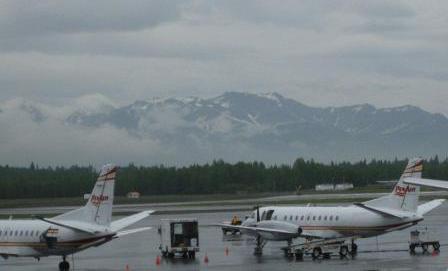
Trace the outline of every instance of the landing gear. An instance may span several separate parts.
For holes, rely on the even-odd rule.
[[[355,240],[352,240],[351,245],[351,249],[350,253],[352,257],[355,257],[357,254],[358,247],[357,244],[353,241]]]
[[[70,264],[66,261],[66,257],[64,255],[63,257],[63,261],[59,263],[59,270],[62,271],[69,271],[70,269]]]
[[[259,256],[263,255],[262,254],[263,247],[265,246],[266,242],[267,241],[265,241],[260,237],[262,236],[258,236],[257,239],[257,243],[255,248],[254,249],[254,255]]]

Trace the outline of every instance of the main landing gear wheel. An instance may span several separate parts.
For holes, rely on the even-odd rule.
[[[356,243],[354,243],[353,239],[352,241],[350,253],[353,259],[354,258],[355,258],[357,254],[358,251],[358,247]]]
[[[59,270],[62,271],[69,271],[70,269],[70,264],[66,261],[65,257],[63,257],[63,261],[59,263]]]

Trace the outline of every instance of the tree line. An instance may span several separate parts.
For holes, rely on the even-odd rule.
[[[310,160],[298,159],[291,165],[266,165],[261,162],[239,162],[233,164],[218,160],[208,164],[181,167],[153,166],[136,166],[132,164],[120,168],[118,172],[115,195],[124,196],[131,191],[137,191],[144,195],[183,194],[245,193],[295,191],[299,185],[304,189],[312,189],[316,184],[325,183],[340,183],[344,182],[353,183],[355,187],[362,187],[376,182],[398,179],[408,161],[396,159],[392,161],[378,160],[351,162],[333,162],[326,164]],[[0,166],[0,199],[33,198],[78,197],[91,191],[98,174],[97,170],[91,166],[51,167],[41,168],[32,162],[29,167],[20,167]],[[424,164],[424,177],[448,180],[448,159],[441,161],[437,156],[428,160]]]

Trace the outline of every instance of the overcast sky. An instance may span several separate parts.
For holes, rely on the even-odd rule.
[[[43,101],[58,102],[88,94],[100,93],[121,104],[157,96],[214,96],[226,91],[277,92],[310,105],[341,105],[361,103],[371,103],[381,107],[408,104],[418,105],[427,110],[448,114],[448,11],[448,2],[423,0],[328,1],[315,0],[303,1],[214,1],[210,0],[178,1],[133,1],[89,0],[67,1],[4,1],[0,1],[0,99],[4,101],[18,97]]]
[[[119,129],[104,126],[94,131],[65,126],[62,117],[72,107],[93,109],[99,104],[122,105],[154,97],[188,96],[213,97],[226,91],[275,92],[312,106],[334,106],[369,103],[381,108],[409,104],[419,106],[428,111],[448,114],[448,2],[425,0],[354,1],[346,0],[263,1],[243,0],[184,0],[128,1],[100,0],[55,1],[36,0],[32,1],[4,0],[0,2],[0,157],[0,164],[28,165],[32,160],[44,165],[101,163],[112,161],[124,164],[133,161],[144,164],[175,163],[178,156],[175,149],[171,153],[152,139],[138,139]],[[31,120],[28,113],[34,114],[34,104],[52,116],[45,121]]]

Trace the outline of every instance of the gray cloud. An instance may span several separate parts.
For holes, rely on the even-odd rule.
[[[85,0],[75,1],[45,1],[33,0],[31,1],[3,1],[0,5],[0,27],[3,37],[19,37],[28,36],[37,37],[57,33],[64,33],[62,34],[85,32],[92,33],[106,31],[134,31],[154,26],[169,21],[177,19],[179,15],[178,9],[179,1],[168,1],[158,0],[144,1],[140,0],[120,1],[101,0],[93,2]]]

